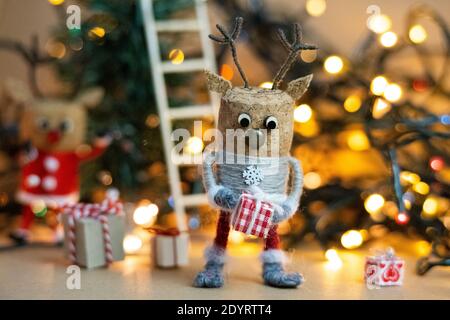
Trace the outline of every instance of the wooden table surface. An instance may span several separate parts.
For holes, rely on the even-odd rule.
[[[416,247],[419,241],[399,237],[377,241],[355,251],[339,251],[343,264],[341,268],[334,268],[324,258],[323,253],[315,241],[305,242],[289,253],[291,260],[289,269],[301,271],[307,280],[299,289],[277,289],[264,286],[260,277],[261,267],[258,258],[261,247],[259,243],[244,243],[237,245],[231,245],[229,252],[229,262],[226,266],[226,285],[220,289],[200,289],[190,286],[195,273],[203,266],[202,250],[209,242],[209,237],[192,235],[190,258],[190,265],[184,268],[164,270],[153,268],[149,254],[129,256],[124,261],[115,263],[108,269],[81,270],[81,290],[69,290],[66,286],[68,261],[64,259],[62,248],[22,248],[0,252],[0,299],[7,299],[450,299],[450,268],[436,268],[421,278],[414,273],[415,262],[420,253]],[[385,248],[392,245],[399,255],[406,260],[406,272],[403,286],[375,289],[369,289],[365,286],[362,276],[365,256],[375,248]]]

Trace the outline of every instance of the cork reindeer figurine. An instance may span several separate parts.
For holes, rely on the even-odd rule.
[[[287,272],[284,268],[286,257],[280,247],[280,241],[277,232],[277,224],[291,217],[297,210],[303,186],[303,174],[299,161],[289,155],[293,136],[293,120],[294,102],[302,96],[309,86],[312,74],[289,82],[286,90],[279,89],[284,77],[297,58],[301,50],[317,49],[315,46],[302,43],[301,27],[295,23],[293,29],[294,37],[292,42],[288,41],[283,31],[278,29],[279,39],[289,53],[285,61],[276,75],[271,89],[250,87],[237,58],[235,43],[242,27],[243,19],[239,17],[235,21],[234,29],[230,33],[218,24],[217,28],[223,37],[210,35],[211,39],[221,44],[230,46],[234,61],[244,82],[244,87],[233,87],[229,81],[214,73],[206,71],[208,89],[222,95],[218,123],[218,129],[224,140],[213,152],[205,152],[203,164],[203,179],[211,205],[218,207],[220,211],[214,243],[205,250],[206,265],[204,270],[198,273],[194,280],[194,286],[212,288],[221,287],[224,283],[223,271],[226,253],[227,239],[236,209],[243,193],[250,193],[270,202],[273,208],[271,220],[264,241],[264,250],[261,256],[263,267],[263,279],[265,284],[276,287],[298,287],[303,281],[302,275],[296,272]],[[239,137],[238,131],[242,135],[245,148],[241,148],[232,137]]]

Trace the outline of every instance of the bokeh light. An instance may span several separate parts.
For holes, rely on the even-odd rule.
[[[132,254],[138,252],[141,248],[143,244],[141,239],[136,235],[131,234],[124,237],[123,244],[124,251],[128,254]]]
[[[133,219],[136,224],[143,226],[151,226],[156,220],[157,215],[159,211],[159,209],[157,205],[152,203],[148,205],[138,206],[135,210],[133,214]]]
[[[169,53],[168,57],[172,64],[177,65],[182,64],[184,61],[185,56],[183,51],[180,49],[172,49]]]
[[[367,212],[372,213],[370,214],[377,213],[382,208],[385,202],[385,200],[383,196],[379,194],[373,194],[366,198],[366,199],[364,203],[364,206],[367,211]]]
[[[328,73],[332,74],[336,74],[342,71],[344,64],[343,59],[338,56],[334,55],[327,58],[324,63],[324,68]]]
[[[380,36],[379,40],[383,47],[390,48],[394,46],[395,46],[398,40],[398,37],[395,32],[389,31],[384,33]]]
[[[402,95],[402,91],[401,87],[398,84],[392,83],[385,88],[383,95],[388,101],[393,102],[399,101]]]
[[[355,112],[359,110],[362,104],[361,98],[357,95],[353,94],[346,98],[346,99],[344,102],[344,108],[347,112],[351,112],[351,113]]]
[[[368,21],[368,26],[370,30],[378,34],[384,33],[390,29],[392,25],[391,19],[387,15],[381,14],[377,14],[371,16]]]
[[[294,120],[297,122],[301,123],[305,123],[309,121],[311,119],[312,115],[312,111],[311,107],[307,104],[300,104],[294,111]]]
[[[416,183],[413,187],[413,190],[418,193],[422,195],[427,195],[429,193],[430,189],[429,185],[426,183],[421,181],[421,182]]]
[[[259,85],[260,88],[271,89],[273,85],[273,82],[264,82]]]
[[[372,81],[370,87],[372,93],[376,95],[381,95],[383,94],[386,87],[387,87],[388,83],[387,79],[383,76],[376,76]]]
[[[198,154],[202,152],[204,145],[204,144],[201,138],[194,136],[193,136],[189,138],[186,145],[186,151],[192,154]]]
[[[231,80],[233,78],[234,74],[233,68],[230,65],[226,64],[222,64],[220,71],[220,75],[225,79],[227,80]]]
[[[305,188],[310,189],[314,189],[319,188],[322,182],[321,176],[318,173],[314,172],[309,172],[304,175],[304,182]]]
[[[341,237],[341,243],[344,248],[349,249],[354,249],[360,247],[363,242],[363,238],[360,232],[356,230],[349,230],[344,233]]]
[[[377,98],[374,103],[372,110],[372,114],[373,118],[378,119],[380,119],[385,115],[391,110],[392,106],[390,103],[385,100],[381,98]]]
[[[305,7],[308,14],[314,17],[318,17],[322,15],[323,15],[326,10],[327,4],[326,5],[326,0],[307,0],[306,3],[306,7]]]
[[[350,132],[347,138],[347,144],[350,149],[356,151],[364,151],[369,149],[370,147],[370,143],[368,138],[366,134],[361,130],[355,130],[351,132]]]
[[[424,42],[427,38],[427,33],[423,26],[417,24],[413,26],[412,26],[409,31],[409,37],[412,42],[416,44],[419,44]]]

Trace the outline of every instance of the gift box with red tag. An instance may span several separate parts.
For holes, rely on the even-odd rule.
[[[365,270],[365,280],[367,285],[380,286],[397,286],[402,285],[404,276],[405,262],[401,259],[396,256],[394,250],[390,248],[384,252],[377,255],[373,256],[366,257]]]
[[[271,226],[272,217],[274,212],[274,207],[270,202],[262,200],[254,195],[247,193],[241,194],[241,196],[232,217],[231,222],[234,230],[242,232],[248,235],[252,235],[263,238],[266,238]]]

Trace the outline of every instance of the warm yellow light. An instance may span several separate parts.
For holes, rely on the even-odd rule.
[[[175,65],[182,64],[185,58],[184,53],[181,49],[174,49],[169,52],[169,56],[168,56],[171,63]]]
[[[348,136],[347,140],[347,144],[351,150],[357,151],[361,151],[368,150],[370,147],[370,143],[367,136],[363,131],[359,130],[356,130],[351,132]]]
[[[64,0],[48,0],[49,3],[56,6],[60,5],[65,2],[64,1]]]
[[[382,14],[378,14],[370,17],[368,21],[368,25],[369,29],[378,34],[384,33],[390,29],[392,24],[391,19],[386,15]]]
[[[232,80],[233,76],[234,76],[234,72],[231,66],[227,64],[223,64],[221,67],[220,71],[220,75],[225,79],[228,80]]]
[[[310,63],[316,60],[317,56],[317,50],[302,50],[300,54],[301,59],[306,63]]]
[[[312,16],[317,17],[321,16],[326,10],[327,4],[326,5],[326,0],[307,0],[306,3],[306,10],[308,14]]]
[[[328,249],[327,251],[326,249],[325,256],[328,261],[327,268],[327,269],[334,270],[340,269],[341,268],[343,264],[341,259],[338,254],[338,252],[334,249]]]
[[[417,241],[416,246],[416,250],[419,256],[425,256],[429,254],[431,250],[431,244],[428,242],[424,240],[419,240],[421,241]]]
[[[144,226],[149,226],[153,224],[156,220],[156,217],[159,211],[159,209],[156,204],[150,204],[147,206],[140,206],[134,211],[133,215],[133,219],[136,224]]]
[[[404,184],[408,183],[413,185],[418,183],[421,179],[420,176],[414,173],[407,171],[402,171],[400,174],[400,178],[401,182],[406,183]]]
[[[357,95],[349,95],[344,102],[344,109],[348,112],[355,112],[359,110],[361,106],[362,102],[360,97]]]
[[[360,232],[356,230],[349,230],[344,233],[341,237],[341,243],[344,248],[349,249],[354,249],[360,247],[363,242],[363,238]]]
[[[202,152],[204,145],[204,144],[201,138],[194,136],[189,138],[186,145],[186,149],[189,153],[194,154],[198,154]]]
[[[370,88],[372,93],[376,95],[381,95],[383,94],[386,87],[387,87],[388,83],[387,79],[383,76],[377,76],[372,80]]]
[[[403,199],[403,204],[404,202],[405,209],[410,210],[412,206],[412,202],[408,199]]]
[[[104,37],[106,33],[105,29],[101,27],[95,27],[91,29],[90,30],[89,32],[91,36],[94,35],[100,38]]]
[[[338,56],[331,56],[327,58],[324,63],[324,67],[327,72],[331,74],[336,74],[342,71],[344,64],[342,58],[341,58]]]
[[[229,235],[229,239],[232,243],[237,244],[239,244],[243,242],[245,238],[245,235],[242,233],[238,231],[232,230]]]
[[[418,44],[424,42],[427,38],[427,33],[423,26],[422,26],[418,24],[413,26],[412,26],[409,31],[409,37],[412,42]]]
[[[395,32],[389,31],[382,34],[379,39],[382,46],[389,48],[395,46],[398,40],[398,37]]]
[[[374,103],[372,111],[372,114],[375,119],[380,119],[390,111],[392,107],[390,103],[385,100],[381,98],[377,98]]]
[[[313,119],[315,118],[311,118],[311,120],[305,123],[297,123],[294,128],[296,132],[300,134],[305,137],[311,137],[315,136],[320,132],[320,128],[318,123]]]
[[[301,105],[297,107],[294,111],[294,120],[301,123],[305,123],[309,121],[311,119],[312,115],[312,110],[310,106],[306,104],[301,104]]]
[[[326,249],[325,255],[326,259],[331,262],[339,261],[342,262],[342,261],[339,256],[337,251],[334,249],[328,249],[327,251]]]
[[[402,95],[402,90],[400,86],[398,84],[392,83],[393,84],[389,84],[385,89],[383,94],[386,99],[391,102],[394,102],[399,101]]]
[[[45,47],[47,52],[50,56],[55,58],[60,59],[64,57],[66,53],[66,48],[64,44],[62,42],[50,40],[50,41],[47,42]]]
[[[432,197],[429,197],[424,201],[423,206],[423,212],[425,213],[426,217],[430,217],[430,218],[435,216],[438,210],[438,201],[436,198]]]
[[[273,85],[273,82],[264,82],[260,84],[259,87],[267,89],[271,89]]]
[[[373,194],[366,198],[366,199],[364,203],[365,208],[369,213],[374,214],[380,211],[383,206],[385,202],[385,200],[383,196],[379,194]]]
[[[418,193],[422,195],[427,195],[429,193],[430,189],[428,184],[424,182],[418,182],[413,186],[413,190]]]
[[[319,174],[315,172],[308,172],[308,173],[304,175],[304,184],[307,189],[314,189],[318,188],[321,184],[322,182],[321,178]]]
[[[359,230],[359,231],[362,237],[363,241],[365,241],[369,239],[369,232],[367,230],[363,229]]]
[[[126,235],[123,241],[123,246],[124,250],[127,254],[131,254],[135,253],[141,249],[142,245],[142,241],[138,236],[134,235]]]

